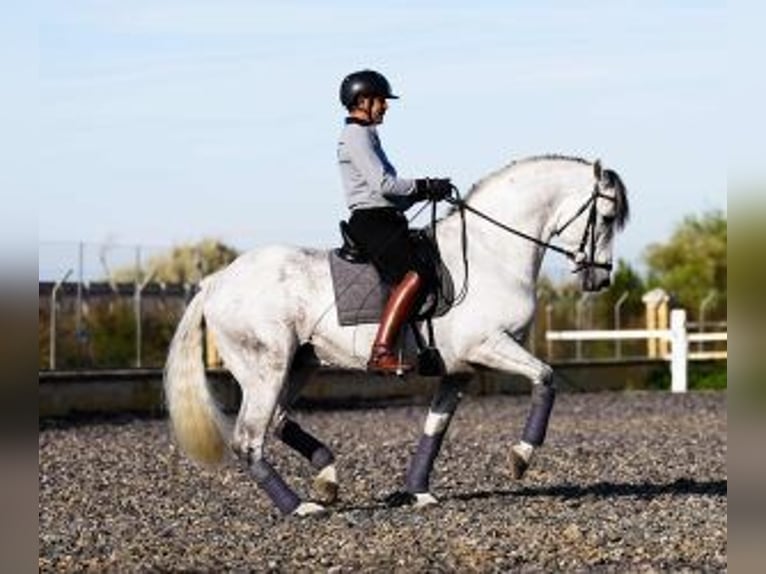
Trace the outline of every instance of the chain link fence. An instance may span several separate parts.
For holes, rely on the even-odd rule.
[[[202,273],[193,282],[166,284],[154,281],[150,262],[156,257],[170,252],[172,247],[50,242],[40,244],[39,271],[39,370],[158,368],[163,367],[170,340]],[[638,329],[646,327],[646,312],[639,293],[632,292],[592,294],[567,291],[561,297],[539,293],[537,310],[526,340],[527,349],[545,361],[610,359],[623,360],[648,356],[646,341],[616,341],[551,343],[544,338],[547,330],[590,329]],[[692,328],[701,331],[725,328],[725,309],[715,305],[716,296],[712,292],[694,309],[688,309]]]

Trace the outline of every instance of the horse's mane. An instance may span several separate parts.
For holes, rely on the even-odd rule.
[[[522,165],[544,161],[553,161],[558,160],[575,162],[587,165],[592,163],[580,157],[558,154],[542,154],[514,160],[502,167],[485,176],[473,184],[470,188],[464,199],[468,200],[472,194],[476,193],[480,188],[484,187],[487,183],[503,173]]]
[[[492,180],[504,173],[520,166],[543,161],[566,161],[589,165],[594,163],[580,157],[551,153],[531,156],[515,160],[483,177],[472,185],[464,197],[466,201]],[[619,230],[625,225],[629,216],[629,207],[626,188],[617,173],[609,169],[604,169],[604,177],[608,178],[610,187],[614,187],[616,200],[615,224]],[[452,207],[448,214],[452,213],[456,208]]]
[[[613,187],[615,191],[615,225],[617,229],[622,229],[628,221],[630,213],[629,204],[627,196],[627,190],[619,175],[614,171],[610,169],[604,169],[602,177],[607,178],[609,187]]]

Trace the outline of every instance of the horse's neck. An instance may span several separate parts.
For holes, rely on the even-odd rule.
[[[581,167],[564,162],[550,165],[540,162],[540,164],[518,166],[493,175],[468,197],[468,205],[507,226],[542,242],[549,242],[559,222],[564,205],[571,202],[572,189],[579,189],[584,183]],[[475,214],[467,213],[469,220],[469,241],[478,242],[488,255],[486,263],[490,265],[506,265],[515,276],[524,278],[534,285],[539,274],[544,248],[533,242],[514,235],[496,225],[480,220]],[[447,219],[457,220],[457,213]]]
[[[547,240],[556,229],[562,210],[566,210],[569,203],[578,202],[577,190],[587,190],[590,171],[578,162],[558,159],[524,162],[501,171],[491,177],[475,192],[468,199],[469,204],[473,207],[487,213],[509,225],[541,240]]]
[[[508,168],[489,177],[465,199],[470,206],[507,226],[544,243],[550,242],[554,233],[565,218],[575,211],[577,204],[583,200],[577,190],[587,190],[593,173],[580,163],[569,161],[540,161]],[[545,249],[533,241],[521,238],[471,213],[465,213],[468,220],[468,241],[471,245],[470,250],[476,254],[474,264],[488,266],[491,273],[502,273],[511,280],[533,287],[537,280]],[[444,230],[454,236],[459,225],[459,215],[454,213],[444,221]],[[566,245],[562,238],[556,238],[556,243],[571,250],[574,246]]]

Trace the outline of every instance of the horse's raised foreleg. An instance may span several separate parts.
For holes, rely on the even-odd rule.
[[[442,379],[434,397],[427,416],[423,432],[414,455],[409,466],[406,479],[406,491],[415,496],[415,506],[423,506],[438,502],[429,492],[430,475],[432,471],[435,460],[439,453],[449,425],[462,396],[462,391],[470,376],[447,376]]]
[[[551,411],[555,400],[555,388],[553,384],[553,371],[549,366],[533,356],[506,332],[501,332],[489,338],[469,352],[467,357],[470,362],[511,373],[521,374],[529,379],[533,385],[530,411],[520,441],[511,448],[511,465],[514,478],[522,478],[530,463],[535,449],[543,444],[546,434]]]

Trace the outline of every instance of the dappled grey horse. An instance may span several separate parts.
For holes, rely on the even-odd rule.
[[[204,279],[181,320],[170,347],[164,383],[170,417],[177,442],[190,457],[208,465],[222,460],[228,436],[232,450],[243,460],[261,488],[282,512],[301,515],[324,511],[324,505],[302,500],[267,460],[263,446],[272,424],[277,437],[309,460],[316,470],[317,501],[326,504],[336,500],[338,481],[334,456],[330,449],[289,417],[289,405],[312,372],[324,365],[350,369],[364,369],[377,325],[340,326],[332,309],[335,300],[327,251],[274,245],[246,252],[226,268]],[[530,410],[520,440],[510,448],[510,466],[515,477],[521,477],[544,440],[555,395],[551,368],[521,346],[535,311],[537,278],[545,250],[553,250],[568,256],[584,290],[597,291],[609,285],[614,231],[621,229],[629,217],[626,190],[618,175],[596,163],[565,156],[541,156],[516,161],[480,180],[449,214],[435,222],[435,233],[443,260],[456,284],[468,287],[460,304],[433,321],[434,340],[446,368],[426,418],[422,436],[408,469],[405,488],[414,506],[422,506],[438,502],[429,491],[429,477],[465,384],[477,367],[524,375],[533,383]],[[216,343],[222,360],[242,388],[242,404],[232,430],[217,407],[207,387],[202,356],[202,318]],[[418,351],[414,338],[408,334],[399,338],[403,355],[411,356]]]

